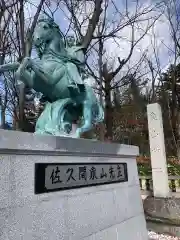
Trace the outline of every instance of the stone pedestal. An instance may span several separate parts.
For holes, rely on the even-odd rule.
[[[121,239],[130,240],[146,240],[148,239],[140,192],[139,182],[135,157],[138,153],[138,148],[133,146],[103,143],[88,140],[43,136],[35,136],[32,134],[0,130],[0,236],[0,240],[81,240],[111,240],[117,240]],[[96,163],[115,163],[127,163],[128,181],[124,182],[87,187],[39,194],[35,194],[35,164],[40,163],[91,163],[92,165]]]
[[[162,118],[162,114],[160,105],[156,103],[152,104],[149,104],[147,107],[148,120],[149,136],[150,145],[151,161],[152,172],[153,184],[153,188],[154,196],[157,197],[168,197],[169,195],[168,175],[167,168],[166,155],[164,139],[164,135]]]

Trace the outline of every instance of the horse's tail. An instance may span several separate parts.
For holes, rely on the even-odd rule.
[[[86,96],[88,100],[92,105],[93,106],[92,109],[92,123],[95,124],[95,125],[104,121],[104,110],[102,106],[98,101],[91,86],[90,86],[87,84],[85,84],[86,92],[87,96]]]
[[[59,118],[59,127],[60,131],[66,132],[66,129],[65,128],[69,126],[70,128],[70,123],[66,121],[65,121],[64,117],[67,111],[66,107],[69,105],[74,103],[74,101],[70,98],[65,98],[67,99],[62,99],[60,103],[61,105],[60,104],[58,112]]]
[[[104,114],[104,110],[102,106],[98,103],[97,102],[98,111],[97,116],[96,114],[95,121],[93,122],[98,123],[100,123],[104,121],[104,116],[105,118]]]

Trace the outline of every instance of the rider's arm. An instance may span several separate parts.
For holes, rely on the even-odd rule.
[[[81,63],[81,64],[85,62],[85,56],[83,51],[82,48],[78,47],[72,47],[68,49],[68,54],[71,59],[77,61]]]

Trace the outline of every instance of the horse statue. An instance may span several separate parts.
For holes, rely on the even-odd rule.
[[[39,17],[33,36],[33,43],[39,57],[38,59],[33,59],[29,57],[25,57],[21,63],[13,63],[0,66],[0,73],[11,70],[15,70],[17,79],[23,82],[23,83],[37,92],[41,92],[48,100],[44,110],[38,119],[36,125],[35,134],[45,134],[59,136],[72,136],[72,124],[76,123],[77,127],[75,133],[72,137],[80,138],[81,134],[86,132],[92,129],[94,125],[98,124],[104,120],[104,112],[96,97],[92,88],[88,85],[84,83],[83,73],[85,72],[85,56],[83,46],[73,45],[72,40],[69,45],[63,35],[59,27],[52,18],[46,15],[44,15]]]

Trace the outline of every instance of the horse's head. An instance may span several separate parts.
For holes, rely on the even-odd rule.
[[[63,37],[58,25],[56,24],[52,18],[45,16],[41,16],[38,21],[34,32],[33,38],[33,42],[37,50],[38,50],[42,53],[48,44],[49,44],[56,38],[60,39],[59,40],[63,38]]]

